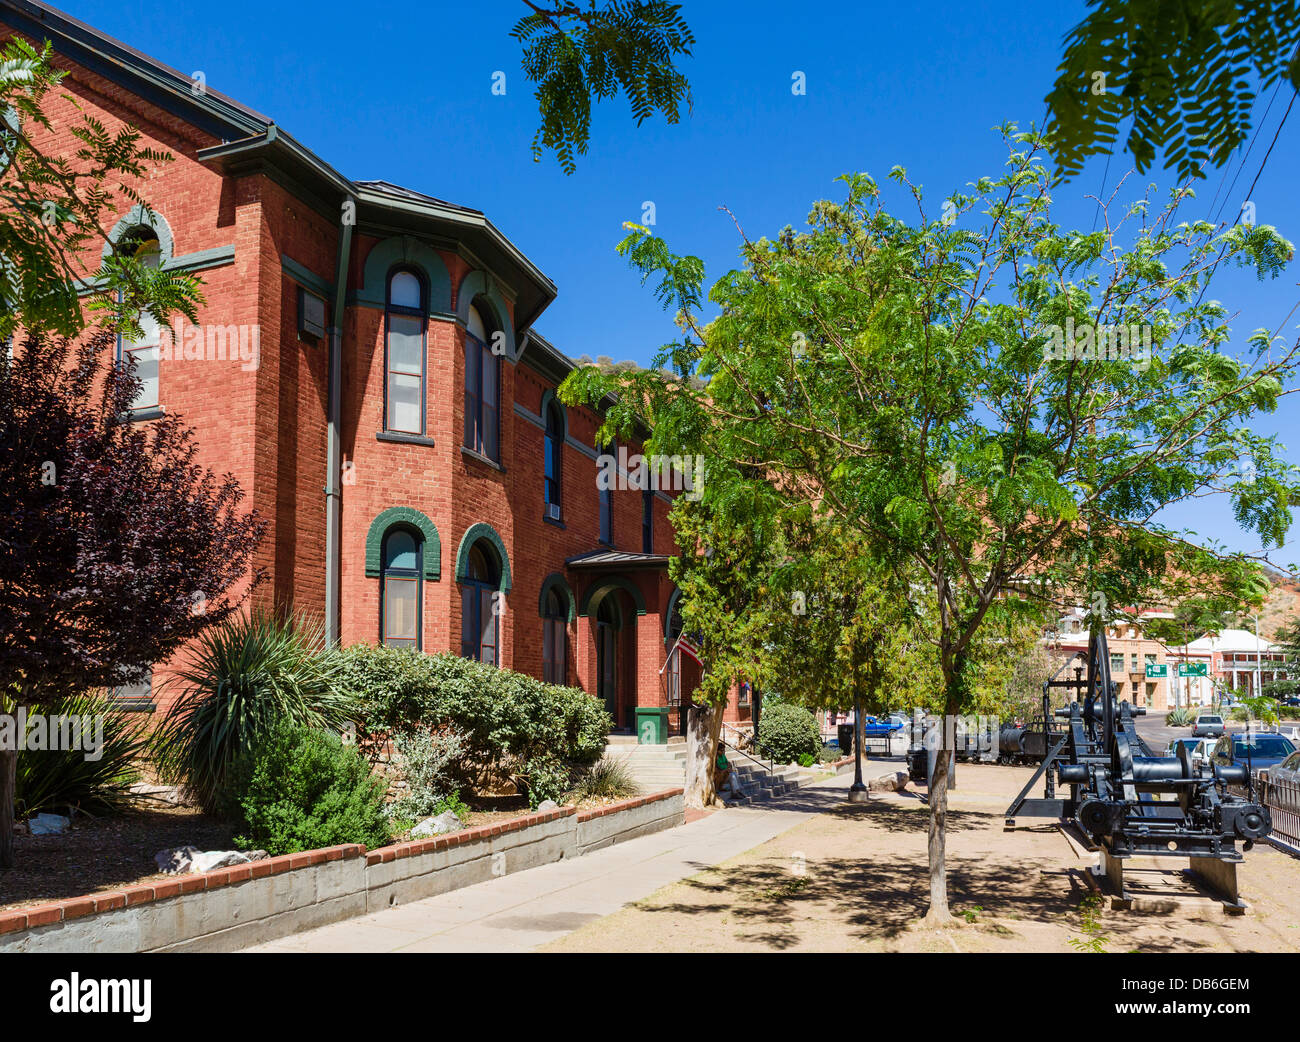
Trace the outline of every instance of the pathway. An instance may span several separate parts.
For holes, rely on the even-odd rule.
[[[755,807],[722,809],[683,826],[638,838],[577,858],[560,861],[437,896],[283,938],[245,950],[284,952],[507,952],[531,950],[647,896],[663,886],[688,877],[746,851],[843,802],[853,776],[851,771]],[[864,763],[864,778],[898,771],[897,761]]]

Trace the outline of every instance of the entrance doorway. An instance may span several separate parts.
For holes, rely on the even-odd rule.
[[[618,638],[621,627],[621,617],[615,595],[612,591],[602,599],[597,610],[596,627],[597,674],[598,697],[603,701],[617,727],[618,721],[618,676],[619,672],[618,651]]]

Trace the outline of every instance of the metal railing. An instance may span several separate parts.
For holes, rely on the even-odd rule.
[[[1272,837],[1290,849],[1292,853],[1300,853],[1300,786],[1294,779],[1270,778],[1264,782],[1264,801],[1271,814],[1273,826]]]
[[[751,731],[744,731],[724,721],[722,725],[723,734],[728,733],[734,736],[729,742],[732,747],[760,763],[765,764],[769,774],[775,774],[776,767],[774,758],[769,754],[765,756],[755,733]]]

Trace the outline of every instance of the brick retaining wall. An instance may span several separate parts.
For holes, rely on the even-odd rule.
[[[433,838],[397,844],[371,851],[354,844],[281,856],[243,865],[0,913],[0,952],[35,951],[60,952],[230,951],[582,854],[685,822],[683,789],[677,788],[587,811],[565,807]]]

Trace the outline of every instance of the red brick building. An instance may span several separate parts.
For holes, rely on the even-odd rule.
[[[68,76],[62,88],[112,129],[127,122],[175,158],[142,188],[157,216],[124,205],[113,235],[169,270],[198,273],[207,296],[197,326],[148,331],[143,341],[118,345],[146,380],[134,422],[174,412],[196,429],[204,465],[235,474],[269,527],[256,561],[269,578],[259,597],[323,615],[330,634],[345,643],[386,641],[431,652],[449,650],[580,687],[605,700],[620,727],[631,727],[635,705],[666,705],[672,690],[693,690],[695,665],[673,649],[674,588],[665,567],[674,549],[669,491],[639,488],[634,457],[618,468],[618,488],[598,488],[597,414],[560,404],[554,390],[575,364],[537,332],[535,324],[556,295],[556,287],[483,213],[382,182],[355,182],[327,165],[268,118],[40,3],[0,0],[0,33],[51,41]],[[77,109],[52,95],[58,139],[42,144],[70,152]]]

